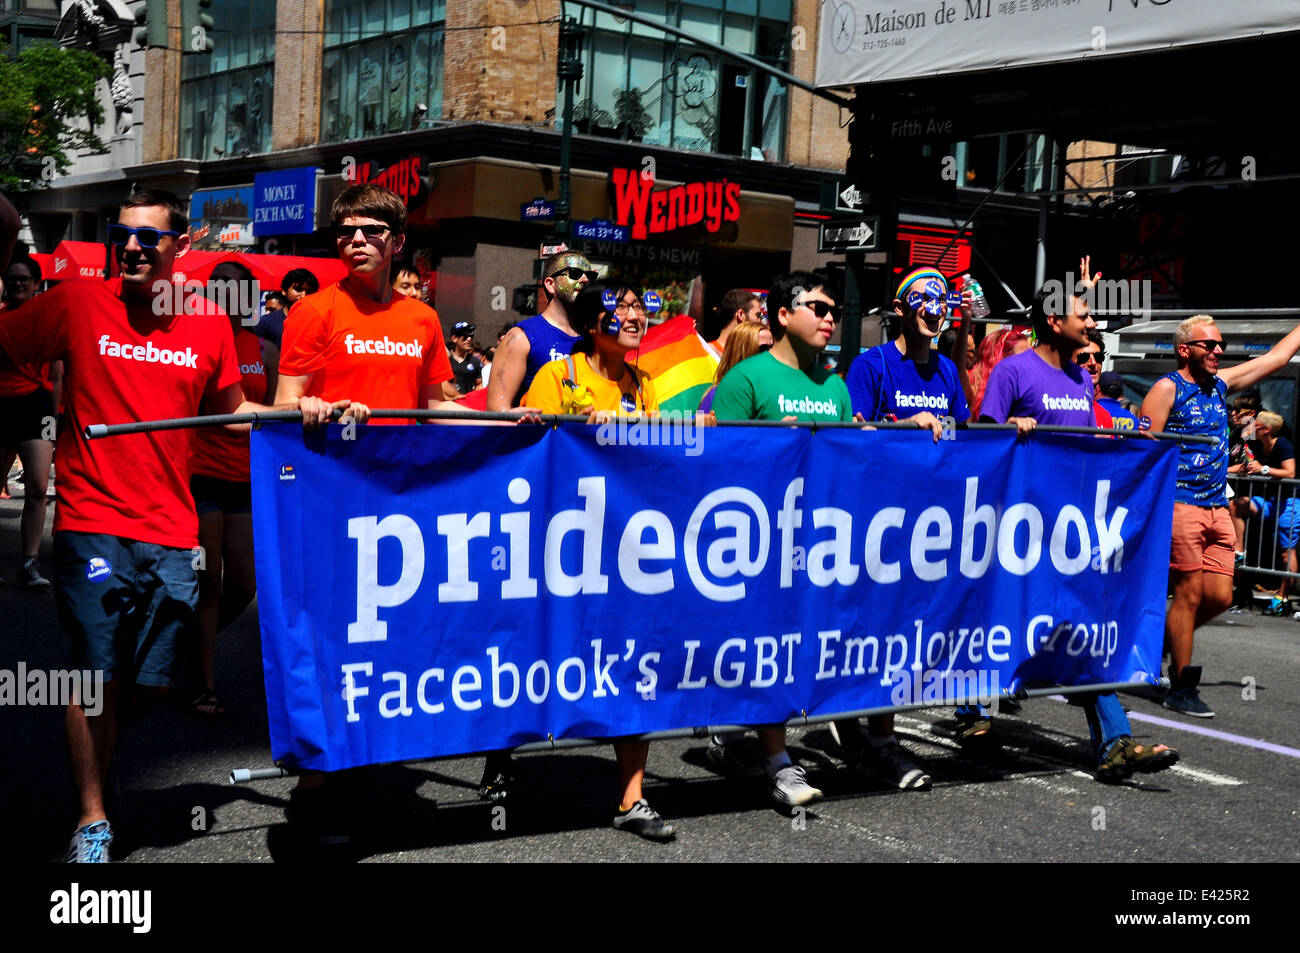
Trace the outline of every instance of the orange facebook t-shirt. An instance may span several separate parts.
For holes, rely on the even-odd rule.
[[[151,304],[129,304],[120,297],[121,279],[112,281],[68,280],[8,315],[0,316],[0,350],[14,363],[65,362],[64,402],[67,424],[59,431],[56,454],[58,490],[54,529],[116,536],[170,547],[190,548],[197,544],[198,521],[189,487],[192,431],[170,430],[90,440],[83,435],[86,426],[195,416],[202,401],[239,382],[230,320],[206,299],[193,298],[181,316],[156,315]]]
[[[222,427],[206,427],[197,429],[193,447],[192,470],[194,474],[232,482],[248,482],[250,478],[250,434],[230,431]],[[266,403],[268,398],[266,372],[261,349],[261,339],[242,326],[234,338],[236,358],[240,370],[242,390],[246,399],[255,403]]]
[[[309,376],[304,394],[332,402],[345,399],[362,402],[373,408],[418,408],[423,387],[441,399],[440,384],[453,378],[437,312],[418,301],[396,294],[386,305],[350,292],[346,280],[295,303],[285,322],[279,373],[286,377]],[[399,419],[372,421],[377,424],[394,424],[410,422]]]

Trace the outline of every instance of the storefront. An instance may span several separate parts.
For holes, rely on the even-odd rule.
[[[795,201],[791,196],[746,189],[743,177],[721,177],[687,181],[657,179],[624,159],[607,173],[575,168],[571,177],[574,235],[567,244],[583,252],[603,274],[624,279],[662,294],[665,317],[687,312],[700,319],[706,308],[732,286],[765,287],[772,276],[790,267]],[[446,325],[461,320],[475,322],[485,343],[495,339],[495,330],[517,319],[531,307],[524,303],[527,289],[535,287],[537,264],[553,230],[554,201],[558,198],[558,171],[554,166],[483,157],[431,163],[424,154],[358,157],[355,180],[383,183],[407,200],[409,219],[405,256],[434,287],[431,298]],[[341,178],[324,180],[320,204],[323,210],[349,182]]]

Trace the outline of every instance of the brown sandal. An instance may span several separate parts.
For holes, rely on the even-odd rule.
[[[1170,767],[1179,761],[1179,752],[1165,745],[1148,745],[1136,743],[1130,736],[1123,736],[1114,740],[1103,754],[1097,769],[1098,780],[1109,783],[1121,781],[1136,773],[1154,773]]]
[[[214,689],[204,689],[192,699],[189,706],[191,713],[203,718],[218,718],[226,715],[227,711],[222,705]]]

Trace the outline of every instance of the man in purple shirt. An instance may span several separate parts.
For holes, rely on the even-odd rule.
[[[1065,315],[1051,313],[1045,306],[1049,296],[1040,290],[1033,307],[1037,346],[1001,361],[992,372],[980,414],[983,421],[1015,423],[1021,436],[1030,432],[1038,425],[1096,427],[1091,376],[1073,361],[1074,353],[1089,343],[1088,331],[1096,326],[1083,299],[1067,296]],[[1136,771],[1148,773],[1166,769],[1178,761],[1178,752],[1164,745],[1139,744],[1131,738],[1131,725],[1114,691],[1071,695],[1071,703],[1084,707],[1098,759],[1097,776],[1102,781],[1120,781]],[[958,710],[958,721],[964,724],[963,738],[974,741],[990,738],[992,722],[970,706]],[[1089,278],[1089,262],[1086,258],[1079,263],[1083,283],[1090,286],[1097,280]]]

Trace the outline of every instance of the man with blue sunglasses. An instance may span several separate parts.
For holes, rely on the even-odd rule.
[[[189,250],[187,213],[176,195],[162,190],[136,193],[125,200],[110,231],[122,277],[113,281],[68,280],[0,321],[0,366],[65,360],[64,427],[58,441],[59,496],[54,527],[54,581],[59,620],[72,641],[73,668],[87,674],[102,690],[84,689],[65,711],[65,727],[72,774],[79,793],[80,815],[67,859],[76,862],[108,862],[112,833],[104,803],[104,789],[122,714],[124,726],[154,706],[175,679],[180,662],[177,647],[193,633],[198,591],[196,568],[198,520],[189,487],[190,432],[183,430],[156,431],[92,442],[85,437],[86,425],[195,416],[201,409],[215,414],[272,410],[244,399],[229,319],[201,296],[178,294],[172,280],[174,262]],[[351,402],[304,398],[280,409],[301,409],[305,427],[321,426]]]

